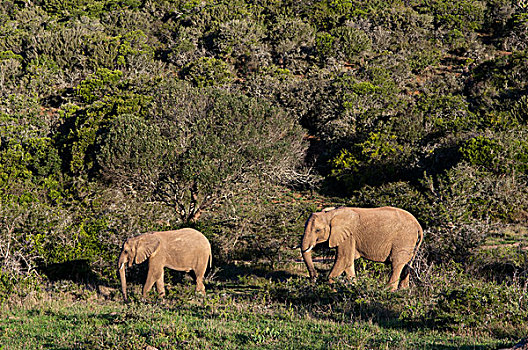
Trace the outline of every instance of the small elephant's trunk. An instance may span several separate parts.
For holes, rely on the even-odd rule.
[[[301,246],[301,250],[302,256],[309,273],[311,279],[314,280],[316,279],[317,275],[312,259],[312,250],[315,246],[315,242],[305,234]]]
[[[124,261],[121,260],[124,260],[120,258],[119,261],[119,272],[122,290],[124,300],[127,301],[127,294],[126,277],[125,272],[126,268],[125,264],[126,265]]]
[[[302,256],[305,263],[308,269],[309,274],[311,279],[314,280],[317,278],[317,273],[314,267],[314,265],[312,259],[312,254],[311,250],[309,250],[307,251],[302,253]]]

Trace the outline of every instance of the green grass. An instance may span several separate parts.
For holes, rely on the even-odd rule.
[[[528,247],[528,228],[519,224],[518,226],[511,226],[493,233],[493,234],[488,237],[485,243],[485,248],[502,248],[506,245],[517,245],[523,247]]]
[[[478,339],[434,331],[412,331],[384,328],[370,322],[350,320],[347,324],[315,319],[307,315],[297,315],[286,312],[270,311],[263,305],[253,310],[235,310],[215,312],[203,305],[174,306],[169,303],[124,305],[118,302],[53,300],[28,308],[15,308],[5,314],[1,326],[0,340],[6,349],[70,349],[74,348],[85,349],[95,348],[102,349],[139,349],[149,345],[162,349],[183,348],[257,348],[314,349],[378,348],[405,349],[472,349],[476,347],[484,349],[493,349],[505,342],[488,338]]]
[[[369,276],[353,285],[336,283],[332,288],[323,283],[307,288],[305,278],[276,282],[263,278],[239,278],[239,285],[215,281],[209,281],[207,296],[195,295],[191,284],[186,282],[168,287],[168,296],[161,301],[153,292],[147,301],[137,301],[139,286],[132,287],[132,303],[124,304],[117,290],[107,299],[86,287],[73,284],[56,284],[30,298],[23,297],[6,301],[1,309],[0,328],[0,343],[3,349],[143,349],[148,345],[161,349],[410,349],[494,349],[513,345],[517,339],[510,334],[499,336],[477,327],[451,329],[418,322],[406,323],[396,316],[380,316],[374,307],[371,315],[356,311],[348,305],[359,305],[357,300],[347,299],[353,294],[364,303],[380,304],[382,309],[394,302],[394,312],[401,306],[415,305],[411,299],[426,297],[425,287],[416,287],[414,291],[390,294]],[[317,301],[311,302],[311,292],[318,296]],[[517,326],[525,327],[526,323]]]

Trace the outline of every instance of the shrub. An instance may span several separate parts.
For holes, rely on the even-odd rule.
[[[484,239],[492,232],[493,222],[507,222],[516,221],[519,216],[519,211],[526,206],[526,197],[519,194],[525,182],[524,177],[497,175],[476,169],[462,163],[434,179],[425,177],[424,186],[429,189],[427,195],[431,205],[425,207],[422,216],[423,223],[430,229],[428,248],[430,256],[433,260],[438,260],[452,259],[461,262],[469,262],[468,258],[477,252],[473,249],[483,244]]]
[[[214,43],[213,48],[214,52],[227,61],[232,63],[235,67],[242,75],[246,75],[247,73],[269,65],[271,56],[269,52],[269,48],[264,41],[265,35],[264,29],[259,23],[245,20],[235,20],[220,24],[218,30],[210,40]]]
[[[498,141],[482,136],[477,136],[466,141],[464,145],[460,149],[463,159],[468,161],[470,164],[484,167],[490,170],[501,171],[498,167],[500,160],[500,155],[504,152]]]
[[[77,94],[84,103],[91,103],[104,97],[108,94],[108,92],[117,87],[118,83],[122,80],[123,74],[120,70],[112,70],[105,68],[101,68],[93,75],[80,82],[76,89]]]
[[[520,4],[515,8],[515,12],[510,20],[511,26],[507,32],[505,36],[506,36],[502,42],[502,47],[504,50],[515,51],[525,51],[528,47],[528,16],[524,8]]]
[[[281,67],[287,68],[295,72],[304,72],[307,68],[309,59],[315,44],[315,29],[309,24],[298,18],[282,18],[281,16],[269,31],[269,35],[273,48],[274,62]]]
[[[329,160],[332,175],[337,176],[341,175],[345,172],[349,172],[356,173],[359,169],[360,162],[353,153],[346,149],[341,149],[337,155],[333,158]]]
[[[528,86],[528,54],[521,52],[505,56],[500,57],[490,61],[484,62],[473,70],[472,74],[474,81],[469,87],[469,96],[475,100],[475,105],[482,120],[485,125],[498,130],[507,130],[513,127],[517,127],[520,122],[524,122],[524,118],[517,113],[519,107],[522,109],[522,99]]]
[[[320,62],[324,66],[330,57],[341,61],[352,62],[357,62],[364,52],[371,50],[371,42],[369,37],[360,29],[355,28],[353,27],[343,26],[334,29],[328,33],[326,32],[319,32],[316,37],[316,47],[319,57]]]
[[[74,20],[71,26],[64,26],[56,21],[49,21],[50,30],[45,30],[39,29],[39,35],[36,35],[32,45],[25,48],[27,52],[27,58],[30,60],[38,60],[45,56],[50,61],[55,63],[59,69],[85,73],[89,68],[88,61],[85,56],[85,51],[86,43],[91,41],[92,30],[89,25]]]
[[[451,30],[457,30],[464,33],[482,28],[484,21],[485,10],[486,10],[485,2],[477,0],[468,0],[460,1],[455,4],[451,2],[442,0],[435,0],[426,2],[426,5],[421,7],[420,10],[426,13],[431,13],[434,17],[436,27]]]
[[[518,244],[522,236],[517,232],[511,234],[513,228],[505,225],[497,225],[487,241],[487,244],[481,248],[479,254],[475,254],[467,270],[479,276],[483,276],[488,281],[499,283],[515,284],[516,283],[521,285],[528,280],[528,252],[523,248],[523,244]],[[523,226],[519,226],[521,229],[518,231],[522,232],[522,227]]]
[[[21,72],[23,58],[19,55],[14,54],[11,50],[7,51],[0,51],[0,88],[3,90],[8,91],[12,89],[16,86],[15,80],[20,76]]]
[[[334,50],[334,45],[336,38],[329,33],[325,32],[320,32],[316,34],[315,45],[316,49],[319,54],[320,60],[323,62],[326,57],[332,57]]]
[[[336,48],[337,54],[336,53],[337,58],[341,58],[349,62],[356,61],[358,56],[362,53],[371,49],[371,43],[370,39],[365,32],[360,29],[344,26],[332,30],[331,33],[337,39],[334,44]]]
[[[331,173],[350,193],[355,189],[361,187],[364,183],[373,184],[377,184],[392,178],[396,177],[401,170],[406,167],[403,152],[403,147],[399,144],[396,136],[388,132],[384,133],[370,133],[367,139],[354,145],[349,149],[342,149],[336,157],[330,159],[329,163]]]
[[[493,138],[482,136],[477,136],[469,139],[460,147],[460,151],[464,160],[473,165],[478,166],[493,172],[505,174],[526,173],[527,165],[528,144],[523,140],[524,130],[519,130],[516,132],[497,133]]]
[[[122,79],[122,72],[118,70],[114,71],[106,69],[100,69],[93,75],[82,81],[76,89],[78,96],[82,104],[88,104],[83,108],[73,105],[65,106],[63,110],[65,114],[61,132],[58,136],[58,142],[65,167],[74,175],[89,174],[93,170],[94,162],[94,151],[96,136],[101,128],[118,115],[132,113],[145,114],[151,99],[148,95],[137,93],[132,89],[128,89],[127,81]]]
[[[463,96],[449,94],[445,95],[425,94],[417,99],[416,105],[416,109],[423,119],[424,128],[423,132],[428,135],[433,134],[437,134],[444,135],[453,132],[459,132],[465,130],[470,130],[476,126],[477,122],[477,117],[469,110],[469,103],[465,100]]]
[[[200,34],[195,32],[194,28],[179,27],[175,34],[171,34],[175,36],[174,41],[168,48],[166,60],[180,68],[191,64],[199,59],[199,58],[205,54],[199,48],[199,44]]]
[[[242,21],[254,20],[258,12],[254,13],[251,9],[250,5],[243,0],[226,0],[214,1],[210,0],[202,1],[196,1],[184,1],[177,4],[176,10],[182,14],[181,19],[183,25],[193,27],[200,32],[205,33],[210,32],[214,32],[218,29],[220,25],[230,22],[244,20]],[[253,9],[257,10],[261,7],[257,6]]]
[[[149,124],[143,119],[137,116],[124,114],[111,120],[102,132],[104,136],[104,144],[97,151],[97,161],[101,166],[100,171],[106,178],[130,188],[141,190],[152,188],[158,179],[164,165],[176,151],[168,140],[164,139],[158,126],[154,124]],[[138,174],[135,178],[130,174]]]
[[[25,88],[35,96],[42,98],[47,98],[56,94],[57,87],[64,86],[64,71],[60,69],[56,62],[45,56],[41,56],[39,58],[31,60],[26,67],[27,72],[24,78]]]
[[[527,311],[520,298],[520,294],[518,289],[503,284],[495,286],[490,284],[484,285],[477,286],[469,285],[461,285],[445,291],[439,295],[436,306],[432,313],[431,318],[437,327],[459,330],[467,328],[479,328],[491,331],[493,333],[501,334],[504,327],[510,324],[517,324],[527,317]],[[516,336],[523,336],[517,333]]]
[[[133,69],[140,69],[148,64],[154,57],[154,49],[149,44],[149,38],[140,30],[135,30],[123,34],[117,37],[119,44],[117,51],[116,63],[118,67]]]
[[[52,125],[57,122],[58,115],[42,108],[32,99],[26,99],[19,95],[13,95],[0,103],[0,108],[10,112],[10,114],[5,114],[0,111],[0,161],[2,165],[0,172],[0,203],[6,199],[8,205],[11,201],[29,204],[33,201],[42,201],[46,202],[47,198],[55,200],[59,199],[62,186],[57,184],[61,177],[61,161],[55,144],[50,136],[52,131]]]
[[[359,18],[363,18],[376,17],[377,14],[387,12],[390,8],[385,1],[365,1],[361,0],[357,1],[353,0],[332,0],[330,1],[319,1],[313,4],[307,12],[310,19],[315,25],[318,30],[329,31],[343,24],[348,20]]]
[[[150,120],[157,123],[163,131],[161,140],[155,128],[143,130],[154,134],[143,134],[145,143],[135,146],[138,142],[126,138],[135,138],[136,133],[125,131],[120,123],[113,124],[106,134],[102,134],[98,141],[103,154],[97,159],[103,174],[113,181],[130,184],[147,183],[145,176],[153,175],[154,180],[146,196],[158,199],[177,209],[183,221],[194,221],[204,209],[250,185],[258,183],[258,177],[286,181],[303,151],[299,127],[288,118],[287,114],[265,102],[216,89],[204,90],[194,89],[185,84],[168,82],[164,87],[164,94],[159,94],[153,103]],[[136,164],[135,160],[144,157],[150,161],[153,168],[146,174],[134,172]],[[125,148],[111,142],[114,138],[106,135],[119,135]],[[142,152],[154,150],[154,154],[143,156]],[[177,97],[173,100],[165,99],[169,96]],[[122,174],[116,179],[115,174]]]
[[[303,121],[306,127],[313,133],[320,135],[321,140],[328,144],[360,142],[368,138],[370,133],[384,129],[387,121],[405,107],[405,101],[398,96],[399,90],[391,73],[379,67],[371,67],[367,69],[347,72],[322,79],[314,76],[314,84],[318,84],[312,96],[306,97],[311,99],[312,103],[308,108]]]
[[[234,77],[227,64],[223,61],[215,58],[202,57],[184,67],[181,74],[184,79],[192,82],[195,87],[203,87],[219,85],[223,85],[232,81]]]

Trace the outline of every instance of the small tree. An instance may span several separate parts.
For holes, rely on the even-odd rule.
[[[302,141],[302,131],[298,124],[283,111],[266,102],[216,88],[204,89],[191,88],[188,84],[168,82],[159,87],[159,93],[154,100],[147,118],[125,115],[116,118],[98,138],[99,152],[97,158],[101,174],[113,183],[144,195],[152,200],[160,201],[174,208],[183,222],[196,221],[203,210],[241,190],[272,182],[294,180],[296,165],[302,161],[305,147]]]

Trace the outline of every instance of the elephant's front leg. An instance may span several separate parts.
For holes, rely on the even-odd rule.
[[[347,242],[346,241],[337,247],[336,259],[333,267],[329,274],[328,279],[331,284],[334,279],[339,276],[346,270],[348,277],[355,277],[354,260],[352,253],[355,249],[355,244],[346,244],[350,242]]]
[[[149,268],[146,281],[144,286],[142,296],[143,294],[143,298],[146,298],[148,293],[154,284],[155,283],[157,283],[158,292],[159,292],[160,280],[161,278],[161,286],[164,287],[163,285],[163,265],[153,264],[149,262]],[[163,295],[164,293],[164,288],[163,289]]]
[[[160,277],[156,282],[156,288],[160,296],[163,297],[165,296],[164,281],[164,272],[162,268],[162,272]]]
[[[351,256],[351,265],[345,269],[345,272],[350,280],[355,280],[356,276],[355,265],[355,260],[356,260],[361,257],[359,253],[360,252],[357,252],[355,248],[355,244],[352,244],[351,250],[353,255],[349,255]]]
[[[345,269],[345,273],[346,273],[348,278],[352,280],[356,278],[356,275],[354,261],[352,261],[352,265],[350,266]]]

